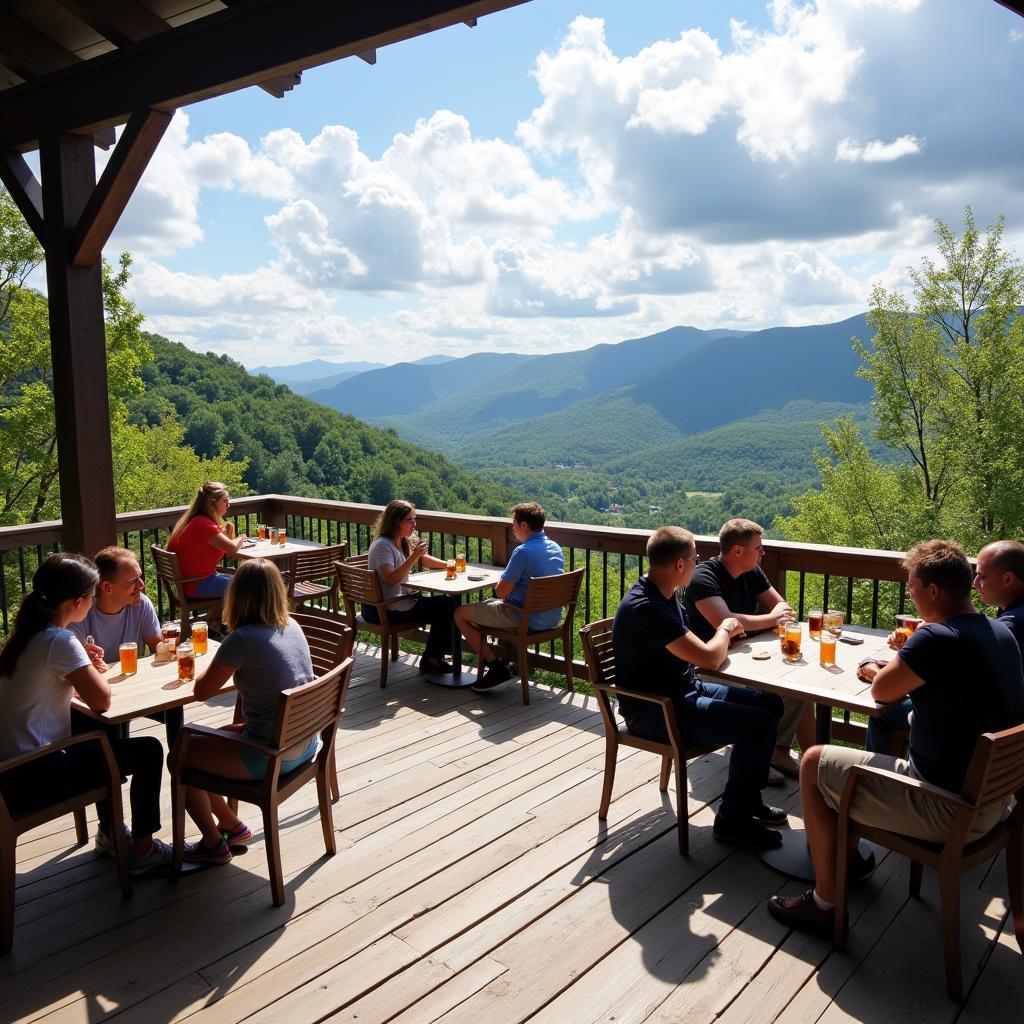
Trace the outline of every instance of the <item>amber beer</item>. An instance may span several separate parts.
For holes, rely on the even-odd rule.
[[[820,610],[813,610],[808,613],[808,624],[810,637],[816,638],[821,637],[823,620],[823,612]]]
[[[180,628],[178,622],[168,622],[162,625],[162,638],[168,649],[168,653],[174,654],[180,634]]]
[[[281,527],[278,532],[278,542],[279,546],[285,546],[286,542],[287,534],[285,527]]]
[[[801,628],[799,622],[791,622],[786,624],[786,632],[782,642],[782,652],[786,661],[795,662],[800,660]]]
[[[257,528],[258,532],[258,537],[259,541],[265,541],[267,538],[267,528],[266,524],[258,524]]]
[[[228,539],[234,539],[235,535],[235,531],[234,524],[230,521],[224,521],[224,533]]]
[[[823,617],[823,628],[835,637],[841,636],[844,620],[844,614],[840,611],[827,611]]]
[[[278,528],[271,526],[268,529],[269,540],[272,545],[278,543]]]
[[[456,560],[453,558],[447,560],[446,565],[446,580],[455,580],[457,575]]]
[[[835,665],[836,661],[836,644],[837,640],[835,635],[831,633],[823,633],[820,638],[819,645],[819,662],[822,667],[830,667]]]
[[[126,642],[119,645],[120,666],[122,674],[126,676],[130,676],[136,674],[138,669],[138,650],[137,643],[133,642]]]
[[[455,561],[456,565],[456,574],[462,574],[466,572],[466,556],[462,551],[456,553]]]
[[[195,662],[193,645],[186,641],[178,646],[177,651],[177,658],[178,678],[180,682],[190,681],[195,678]]]
[[[192,625],[191,639],[194,650],[195,656],[202,656],[206,654],[208,649],[208,627],[206,622],[197,622]]]

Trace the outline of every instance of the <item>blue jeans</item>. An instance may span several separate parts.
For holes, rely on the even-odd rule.
[[[892,751],[892,733],[900,731],[905,732],[909,731],[909,716],[912,710],[912,702],[908,697],[900,702],[890,705],[878,716],[869,717],[865,747],[870,752],[903,756],[903,751]]]
[[[719,812],[728,819],[748,815],[762,804],[760,789],[766,783],[779,723],[783,713],[783,700],[775,694],[698,680],[695,689],[686,695],[674,695],[672,699],[683,745],[733,746],[728,777]],[[636,735],[662,742],[668,739],[661,710],[651,705],[626,719],[628,730]]]
[[[197,582],[193,586],[193,597],[204,599],[209,599],[224,596],[231,579],[230,575],[216,572]]]
[[[241,756],[246,768],[254,778],[260,779],[265,778],[269,761],[268,757],[252,749],[243,746],[239,748]],[[319,738],[314,736],[300,754],[293,758],[282,760],[279,776],[284,776],[312,759],[318,749]]]

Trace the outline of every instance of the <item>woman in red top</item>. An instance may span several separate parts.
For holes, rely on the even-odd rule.
[[[198,488],[191,505],[174,527],[168,542],[168,549],[178,554],[180,572],[184,578],[201,578],[196,582],[185,585],[186,596],[192,598],[214,598],[223,596],[231,579],[229,575],[217,572],[217,565],[224,556],[236,554],[248,538],[243,534],[230,540],[224,532],[224,517],[229,507],[229,493],[222,482],[211,481]]]

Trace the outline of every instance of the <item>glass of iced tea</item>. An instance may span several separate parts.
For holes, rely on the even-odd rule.
[[[464,551],[457,551],[455,556],[456,568],[456,572],[459,574],[465,573],[466,569],[466,557]]]
[[[798,662],[800,658],[801,634],[801,627],[799,622],[790,622],[786,624],[786,632],[782,642],[782,651],[784,658],[787,662]]]
[[[180,682],[190,681],[195,678],[195,662],[194,651],[192,643],[186,641],[178,645],[177,650],[177,660],[178,678]]]
[[[446,580],[455,580],[457,575],[456,566],[456,558],[451,558],[446,560]]]
[[[280,546],[285,546],[287,537],[287,532],[285,527],[281,527],[278,532],[278,542]]]
[[[265,541],[267,538],[267,528],[266,524],[257,524],[258,537],[259,541]]]
[[[136,674],[138,670],[138,647],[136,642],[126,642],[119,645],[120,668],[123,675],[128,676]]]
[[[195,656],[202,656],[206,654],[208,649],[208,626],[206,622],[199,621],[194,623],[191,630],[191,640],[194,650]]]
[[[844,622],[844,613],[841,611],[826,611],[823,617],[823,629],[835,637],[841,636]]]
[[[819,609],[808,611],[808,618],[809,636],[812,638],[817,638],[821,636],[823,621],[823,612]]]
[[[228,539],[234,539],[235,535],[235,528],[233,522],[225,520],[223,529],[225,534]]]
[[[162,638],[167,647],[170,654],[174,654],[180,634],[180,628],[178,622],[165,622],[162,627]]]
[[[836,647],[837,639],[836,635],[829,632],[823,632],[820,637],[819,644],[819,662],[822,667],[833,667],[836,663]]]
[[[269,540],[271,544],[278,544],[278,528],[269,525],[268,530],[268,534]]]

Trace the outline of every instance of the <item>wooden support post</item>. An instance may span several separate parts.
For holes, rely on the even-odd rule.
[[[101,272],[99,261],[88,267],[75,267],[70,261],[70,237],[95,188],[95,164],[92,137],[64,134],[41,140],[40,151],[46,266],[64,549],[91,554],[116,540],[115,512]]]

